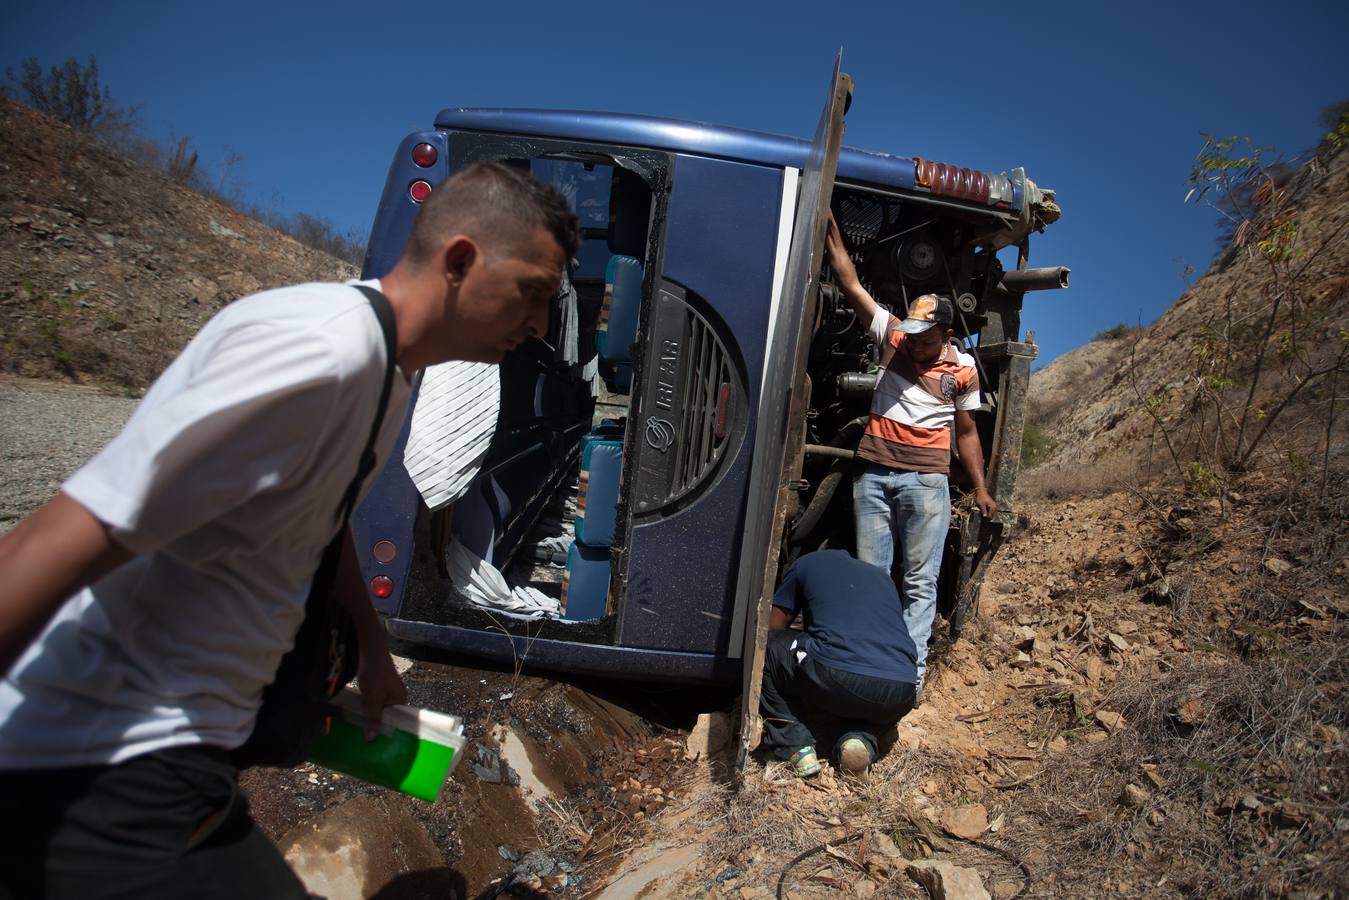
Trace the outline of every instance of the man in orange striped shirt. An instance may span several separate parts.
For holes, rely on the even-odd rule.
[[[861,284],[832,214],[827,237],[827,255],[837,283],[860,321],[867,324],[881,349],[880,374],[874,393],[868,425],[856,453],[865,466],[853,484],[858,558],[889,571],[897,567],[904,619],[917,650],[917,683],[921,690],[936,607],[937,582],[951,511],[948,477],[951,455],[951,426],[953,422],[959,458],[974,487],[975,503],[983,516],[993,517],[998,507],[985,486],[983,453],[971,412],[979,407],[979,381],[974,359],[953,344],[953,308],[949,298],[926,294],[914,299],[902,321],[880,306]]]

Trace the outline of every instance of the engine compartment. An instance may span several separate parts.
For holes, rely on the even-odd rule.
[[[1041,206],[1024,218],[924,197],[900,196],[864,187],[838,184],[831,205],[860,280],[879,304],[901,318],[912,299],[931,292],[952,297],[956,311],[953,340],[977,361],[983,402],[975,417],[989,463],[998,445],[995,439],[1007,366],[1006,345],[1020,340],[1020,310],[1025,287],[1013,277],[1011,285],[997,251],[1012,244],[1018,247],[1017,267],[1025,270],[1029,255],[1028,231],[1042,228],[1057,212],[1051,191],[1043,194]],[[850,491],[851,477],[860,463],[852,455],[865,428],[878,371],[879,350],[867,324],[857,320],[826,265],[821,277],[807,365],[809,404],[801,450],[792,481],[795,503],[789,500],[783,566],[804,553],[833,546],[852,551],[854,542]],[[953,460],[951,475],[954,501],[958,508],[969,479]],[[1066,287],[1066,269],[1060,274]]]

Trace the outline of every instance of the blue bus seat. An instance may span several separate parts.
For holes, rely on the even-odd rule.
[[[560,608],[561,619],[573,621],[591,621],[602,618],[608,612],[608,592],[610,573],[610,554],[608,548],[593,548],[574,543],[568,553],[568,558],[562,581]]]
[[[623,440],[626,432],[626,417],[616,419],[606,418],[593,425],[590,431],[583,435],[580,440],[580,446],[583,453],[588,445],[598,440],[610,439]]]
[[[596,337],[597,348],[600,356],[601,373],[610,389],[618,393],[628,393],[631,388],[632,367],[631,346],[635,342],[640,309],[643,268],[641,262],[634,257],[617,255],[610,259],[606,273],[605,295]]]
[[[455,505],[450,531],[466,548],[490,564],[494,564],[496,542],[504,530],[512,508],[510,496],[504,491],[494,475],[488,474],[485,479],[480,475]]]
[[[576,541],[589,547],[606,548],[613,543],[623,458],[623,443],[621,434],[617,437],[590,435],[583,439],[580,478],[578,488],[575,527]]]

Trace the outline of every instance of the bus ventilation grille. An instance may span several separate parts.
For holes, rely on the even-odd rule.
[[[714,475],[727,446],[729,437],[736,426],[739,385],[725,347],[705,320],[690,309],[681,395],[684,399],[679,435],[676,442],[668,502],[676,501],[698,488]]]

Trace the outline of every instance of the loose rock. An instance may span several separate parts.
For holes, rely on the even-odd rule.
[[[981,803],[958,807],[946,810],[941,817],[941,824],[944,830],[956,837],[968,840],[975,840],[981,837],[988,829],[987,811]]]
[[[286,860],[311,893],[336,898],[371,896],[366,891],[377,892],[408,870],[438,870],[445,875],[429,875],[428,890],[442,893],[454,890],[439,850],[431,837],[409,812],[372,798],[358,797],[327,810],[315,818],[295,828],[277,843]]]
[[[1146,804],[1150,797],[1149,793],[1144,789],[1134,784],[1130,783],[1125,786],[1119,799],[1121,804],[1127,806],[1134,808],[1141,808]]]
[[[1199,697],[1191,697],[1183,700],[1171,711],[1170,715],[1176,722],[1184,726],[1193,727],[1203,723],[1207,718],[1208,713],[1205,705]]]
[[[971,869],[957,866],[945,861],[925,860],[909,864],[906,870],[907,874],[926,889],[932,900],[992,900],[977,872]]]
[[[864,866],[870,874],[882,881],[888,880],[904,870],[909,862],[888,834],[881,831],[874,831],[868,843],[869,850]]]
[[[1269,557],[1264,562],[1265,568],[1274,575],[1279,576],[1286,574],[1294,567],[1286,561],[1275,557]]]
[[[1108,731],[1113,732],[1121,731],[1127,723],[1123,715],[1117,712],[1104,710],[1096,711],[1095,717],[1098,723]]]
[[[724,750],[730,742],[732,731],[729,716],[722,712],[700,714],[685,743],[685,754],[688,759],[708,758]]]

